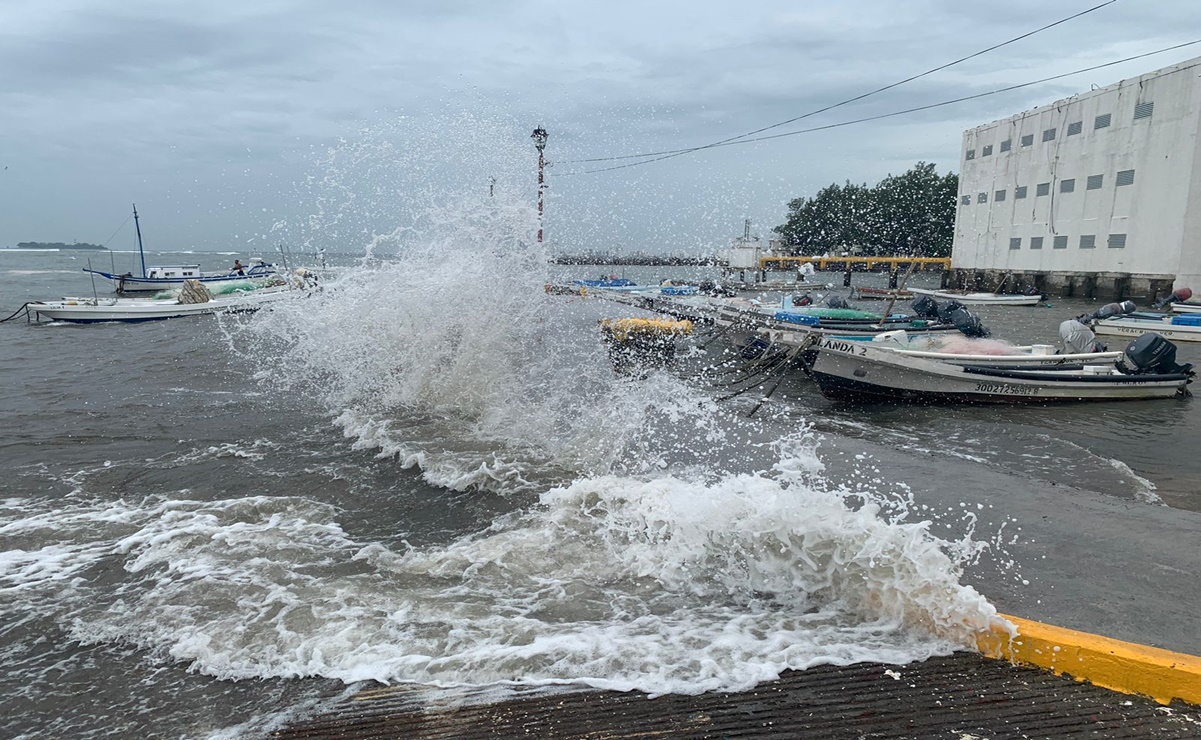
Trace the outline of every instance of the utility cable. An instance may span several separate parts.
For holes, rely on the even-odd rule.
[[[723,145],[801,120],[866,98],[900,86],[1027,38],[1049,29],[1093,12],[1118,1],[1108,0],[1103,3],[987,48],[904,79],[825,107],[801,115],[793,118],[713,143],[687,149],[610,157],[564,161],[559,164],[608,161],[633,158],[658,157],[657,161],[696,151]]]
[[[1024,88],[1100,69],[1201,43],[1200,39],[1169,47],[1065,73],[976,94],[888,113],[783,133],[681,150],[675,150],[679,155],[705,149],[754,143],[838,128],[932,109]],[[600,169],[572,172],[556,173],[556,177],[601,173],[662,160],[668,157],[660,158]]]

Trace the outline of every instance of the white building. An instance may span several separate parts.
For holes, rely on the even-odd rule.
[[[1154,279],[1175,278],[1174,287],[1190,287],[1201,291],[1201,146],[1201,62],[1201,57],[1035,109],[964,132],[952,268],[970,271],[998,270],[1040,274],[1069,273],[1107,273]]]

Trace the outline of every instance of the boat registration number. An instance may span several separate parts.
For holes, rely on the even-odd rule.
[[[975,390],[978,392],[1008,395],[1037,395],[1041,390],[1038,386],[1031,386],[1017,385],[1006,383],[981,381],[976,383]]]
[[[820,346],[825,349],[861,356],[867,354],[867,348],[863,343],[838,340],[825,339]]]

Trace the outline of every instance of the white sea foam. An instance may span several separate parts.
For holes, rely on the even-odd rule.
[[[866,660],[906,662],[968,646],[996,613],[976,591],[957,583],[961,565],[948,554],[955,548],[931,536],[925,524],[892,520],[875,504],[858,505],[862,495],[812,486],[813,439],[801,434],[781,444],[779,465],[761,474],[732,474],[705,481],[672,476],[590,476],[546,492],[538,505],[496,521],[489,530],[439,547],[398,550],[352,540],[338,524],[336,509],[301,499],[253,497],[225,501],[149,500],[136,505],[99,505],[7,522],[8,531],[53,531],[73,548],[45,547],[35,558],[6,562],[5,583],[70,625],[72,637],[86,643],[119,642],[142,646],[220,678],[323,676],[345,680],[410,681],[448,685],[583,683],[599,687],[685,693],[746,688],[791,668]],[[113,594],[96,593],[85,580],[61,578],[104,560],[117,564],[126,575]]]

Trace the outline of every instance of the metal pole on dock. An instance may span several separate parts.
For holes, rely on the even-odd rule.
[[[548,133],[543,127],[537,127],[531,135],[539,155],[538,166],[538,195],[537,199],[538,223],[537,241],[540,245],[543,241],[543,209],[545,183],[544,176],[545,160],[544,151],[548,138]]]

